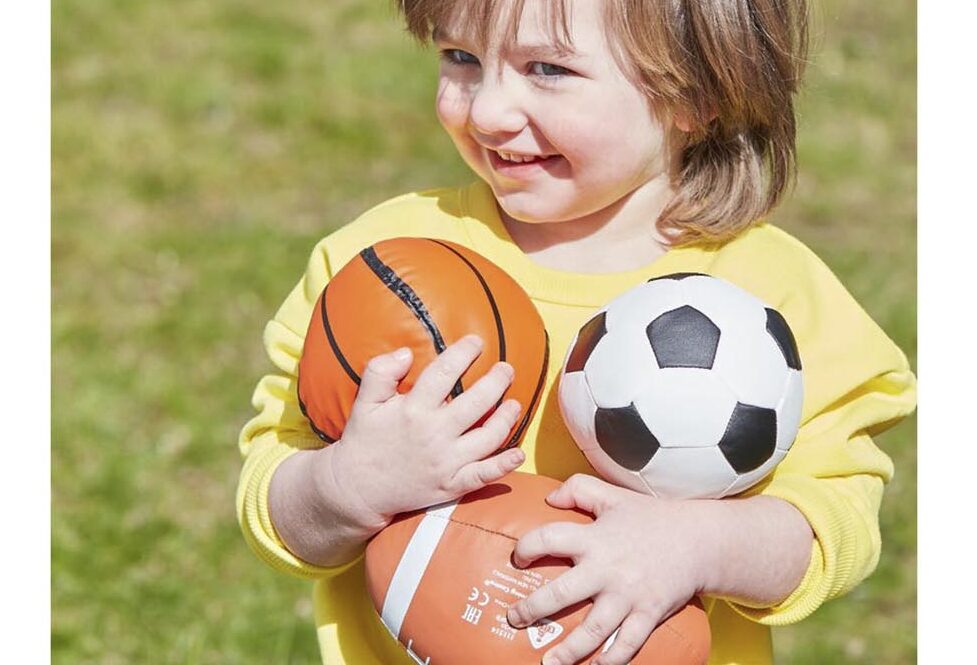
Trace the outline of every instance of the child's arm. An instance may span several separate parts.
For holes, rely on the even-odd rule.
[[[269,489],[269,512],[274,528],[290,551],[304,561],[327,567],[338,566],[353,560],[362,550],[364,543],[385,526],[386,522],[363,506],[344,499],[332,462],[334,448],[330,446],[316,451],[302,451],[286,459],[274,473]]]

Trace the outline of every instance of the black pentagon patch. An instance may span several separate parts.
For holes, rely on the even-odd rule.
[[[607,333],[605,321],[607,312],[600,312],[582,327],[567,362],[565,372],[582,371],[587,360],[602,337]]]
[[[648,429],[633,403],[627,407],[611,408],[598,407],[595,417],[595,425],[596,437],[600,446],[608,456],[621,466],[632,471],[639,471],[650,461],[659,448],[659,442]]]
[[[791,330],[783,316],[777,310],[770,308],[765,308],[767,315],[766,330],[773,338],[782,352],[788,367],[797,370],[802,370],[801,362],[795,340]]]
[[[709,276],[703,273],[691,272],[681,272],[679,273],[674,273],[653,278],[647,280],[647,283],[666,279],[679,280],[694,276]]]
[[[646,333],[655,354],[660,368],[679,367],[711,369],[714,361],[720,337],[720,330],[707,316],[691,306],[686,305],[660,315],[647,326]]]
[[[718,445],[727,460],[735,471],[740,474],[746,473],[757,469],[773,455],[776,445],[777,426],[776,411],[767,408],[737,403],[733,411],[722,439]]]

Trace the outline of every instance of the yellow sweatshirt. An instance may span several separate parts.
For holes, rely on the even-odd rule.
[[[884,485],[894,473],[891,459],[878,449],[871,438],[912,411],[915,404],[915,380],[904,354],[868,316],[825,265],[801,242],[774,226],[761,223],[722,246],[675,248],[642,269],[610,274],[580,274],[540,267],[519,250],[502,224],[490,188],[480,181],[466,187],[413,193],[387,201],[317,243],[304,274],[265,329],[264,344],[278,372],[261,378],[252,400],[257,413],[242,429],[239,444],[244,460],[237,496],[238,515],[246,540],[259,557],[278,570],[314,580],[315,620],[323,661],[329,665],[408,665],[412,662],[379,623],[365,588],[362,556],[342,567],[324,568],[308,564],[290,553],[276,534],[268,514],[268,486],[277,465],[296,451],[324,445],[311,431],[299,409],[296,396],[296,371],[313,305],[331,276],[366,246],[383,239],[404,236],[430,237],[452,241],[472,248],[506,270],[524,288],[538,308],[549,333],[552,351],[541,405],[556,401],[555,387],[564,354],[577,330],[602,306],[621,293],[650,277],[677,272],[703,272],[731,281],[779,309],[793,330],[803,363],[805,399],[800,432],[789,454],[768,478],[746,493],[776,496],[792,503],[806,516],[816,534],[810,565],[797,590],[775,607],[749,607],[721,600],[705,599],[714,639],[710,665],[759,665],[772,663],[770,627],[800,621],[825,601],[848,592],[874,570],[880,554],[878,515]],[[539,408],[522,443],[527,458],[520,470],[563,480],[577,472],[594,473],[565,428],[557,408]]]

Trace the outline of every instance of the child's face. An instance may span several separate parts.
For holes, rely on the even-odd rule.
[[[475,40],[464,33],[464,27],[446,26],[435,34],[435,43],[442,52],[437,108],[438,117],[467,164],[491,186],[500,205],[511,217],[524,222],[572,221],[601,210],[644,187],[661,189],[677,159],[672,119],[656,116],[646,96],[622,73],[604,36],[601,4],[592,0],[572,0],[568,3],[573,54],[559,55],[545,25],[539,3],[527,2],[520,21],[516,45],[503,45],[498,34],[490,37],[485,52],[478,52]],[[527,164],[512,160],[512,152],[520,159],[534,158]]]

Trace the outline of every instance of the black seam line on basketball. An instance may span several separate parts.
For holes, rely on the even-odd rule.
[[[539,399],[544,382],[548,367],[549,351],[549,339],[548,332],[544,328],[545,344],[545,348],[540,375],[532,399],[531,404],[526,408],[525,413],[516,431],[506,444],[504,449],[508,449],[514,447],[529,423],[530,418],[533,414],[533,409]]]
[[[306,418],[308,419],[308,423],[313,432],[323,441],[328,444],[335,443],[337,440],[333,438],[326,433],[315,425],[311,418]]]
[[[503,322],[495,299],[485,280],[478,269],[466,258],[459,252],[446,243],[433,239],[429,239],[433,242],[440,245],[453,253],[461,259],[473,272],[480,283],[485,293],[492,310],[495,319],[499,344],[499,361],[506,361],[506,346]]]
[[[332,330],[329,322],[326,305],[326,296],[329,287],[327,285],[321,298],[321,319],[325,333],[335,356],[347,374],[358,387],[360,383],[360,378],[349,364],[339,347]]]
[[[319,429],[310,419],[309,423],[310,427],[317,436],[323,441],[328,444],[332,444],[338,441]]]
[[[296,396],[300,410],[305,417],[312,431],[322,440],[329,444],[337,442],[336,440],[317,427],[308,413],[307,408],[299,393],[298,386],[301,380],[300,377],[300,372],[298,372],[296,387]]]
[[[427,331],[431,338],[437,354],[442,353],[446,347],[444,340],[437,326],[422,300],[414,290],[395,273],[397,272],[381,261],[372,246],[366,248],[360,252],[360,256],[371,270],[390,291],[394,293],[421,323]],[[464,392],[459,378],[452,389],[451,396],[455,399]]]

